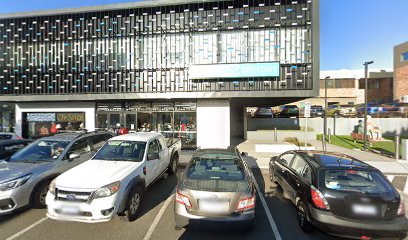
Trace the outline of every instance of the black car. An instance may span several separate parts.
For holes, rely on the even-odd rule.
[[[299,116],[299,108],[295,105],[286,105],[281,107],[282,109],[283,110],[279,113],[279,117],[284,118],[300,117]]]
[[[315,106],[311,106],[311,110],[310,113],[311,117],[323,117],[324,115],[324,111],[323,107],[318,105],[313,105]]]
[[[20,140],[4,140],[0,141],[0,160],[2,159],[6,159],[19,150],[24,147],[31,143],[34,140],[26,139],[22,139]]]
[[[303,231],[312,231],[314,227],[333,235],[358,239],[384,238],[389,239],[401,239],[407,236],[408,226],[408,221],[405,215],[404,201],[396,190],[383,174],[377,169],[367,164],[349,156],[341,154],[315,151],[289,151],[277,157],[272,157],[269,166],[271,181],[277,182],[283,190],[284,197],[292,201],[296,206],[298,223]]]

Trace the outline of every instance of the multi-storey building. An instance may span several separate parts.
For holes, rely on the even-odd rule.
[[[15,132],[26,137],[38,137],[54,130],[109,128],[124,126],[134,131],[151,130],[177,132],[185,147],[224,147],[232,144],[231,139],[244,135],[245,106],[277,105],[319,95],[319,0],[201,1],[178,0],[174,1],[148,1],[71,9],[0,15],[0,101],[15,106]]]
[[[408,42],[405,42],[394,47],[394,82],[395,80],[394,89],[394,96],[395,100],[404,102],[408,102]]]

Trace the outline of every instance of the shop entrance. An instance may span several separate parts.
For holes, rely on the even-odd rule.
[[[148,132],[152,131],[159,132],[167,136],[173,136],[181,140],[183,148],[197,148],[196,113],[196,102],[126,102],[122,104],[108,104],[104,103],[98,104],[97,111],[96,124],[97,128],[107,130],[114,131],[121,127],[125,127],[131,132]]]

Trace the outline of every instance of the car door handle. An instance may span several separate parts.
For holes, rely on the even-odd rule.
[[[296,180],[296,184],[299,188],[300,184],[298,181],[297,182]]]
[[[281,170],[282,174],[283,173],[287,172],[285,170]]]

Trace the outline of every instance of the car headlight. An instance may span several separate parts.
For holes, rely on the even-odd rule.
[[[49,186],[49,192],[54,195],[55,195],[56,185],[56,178],[52,180]]]
[[[28,180],[31,176],[31,174],[28,174],[20,177],[6,182],[0,183],[0,191],[6,191],[17,188],[18,187],[22,185],[28,181]]]
[[[120,186],[120,182],[118,181],[105,186],[96,190],[95,197],[93,198],[101,198],[110,196],[118,192]]]

